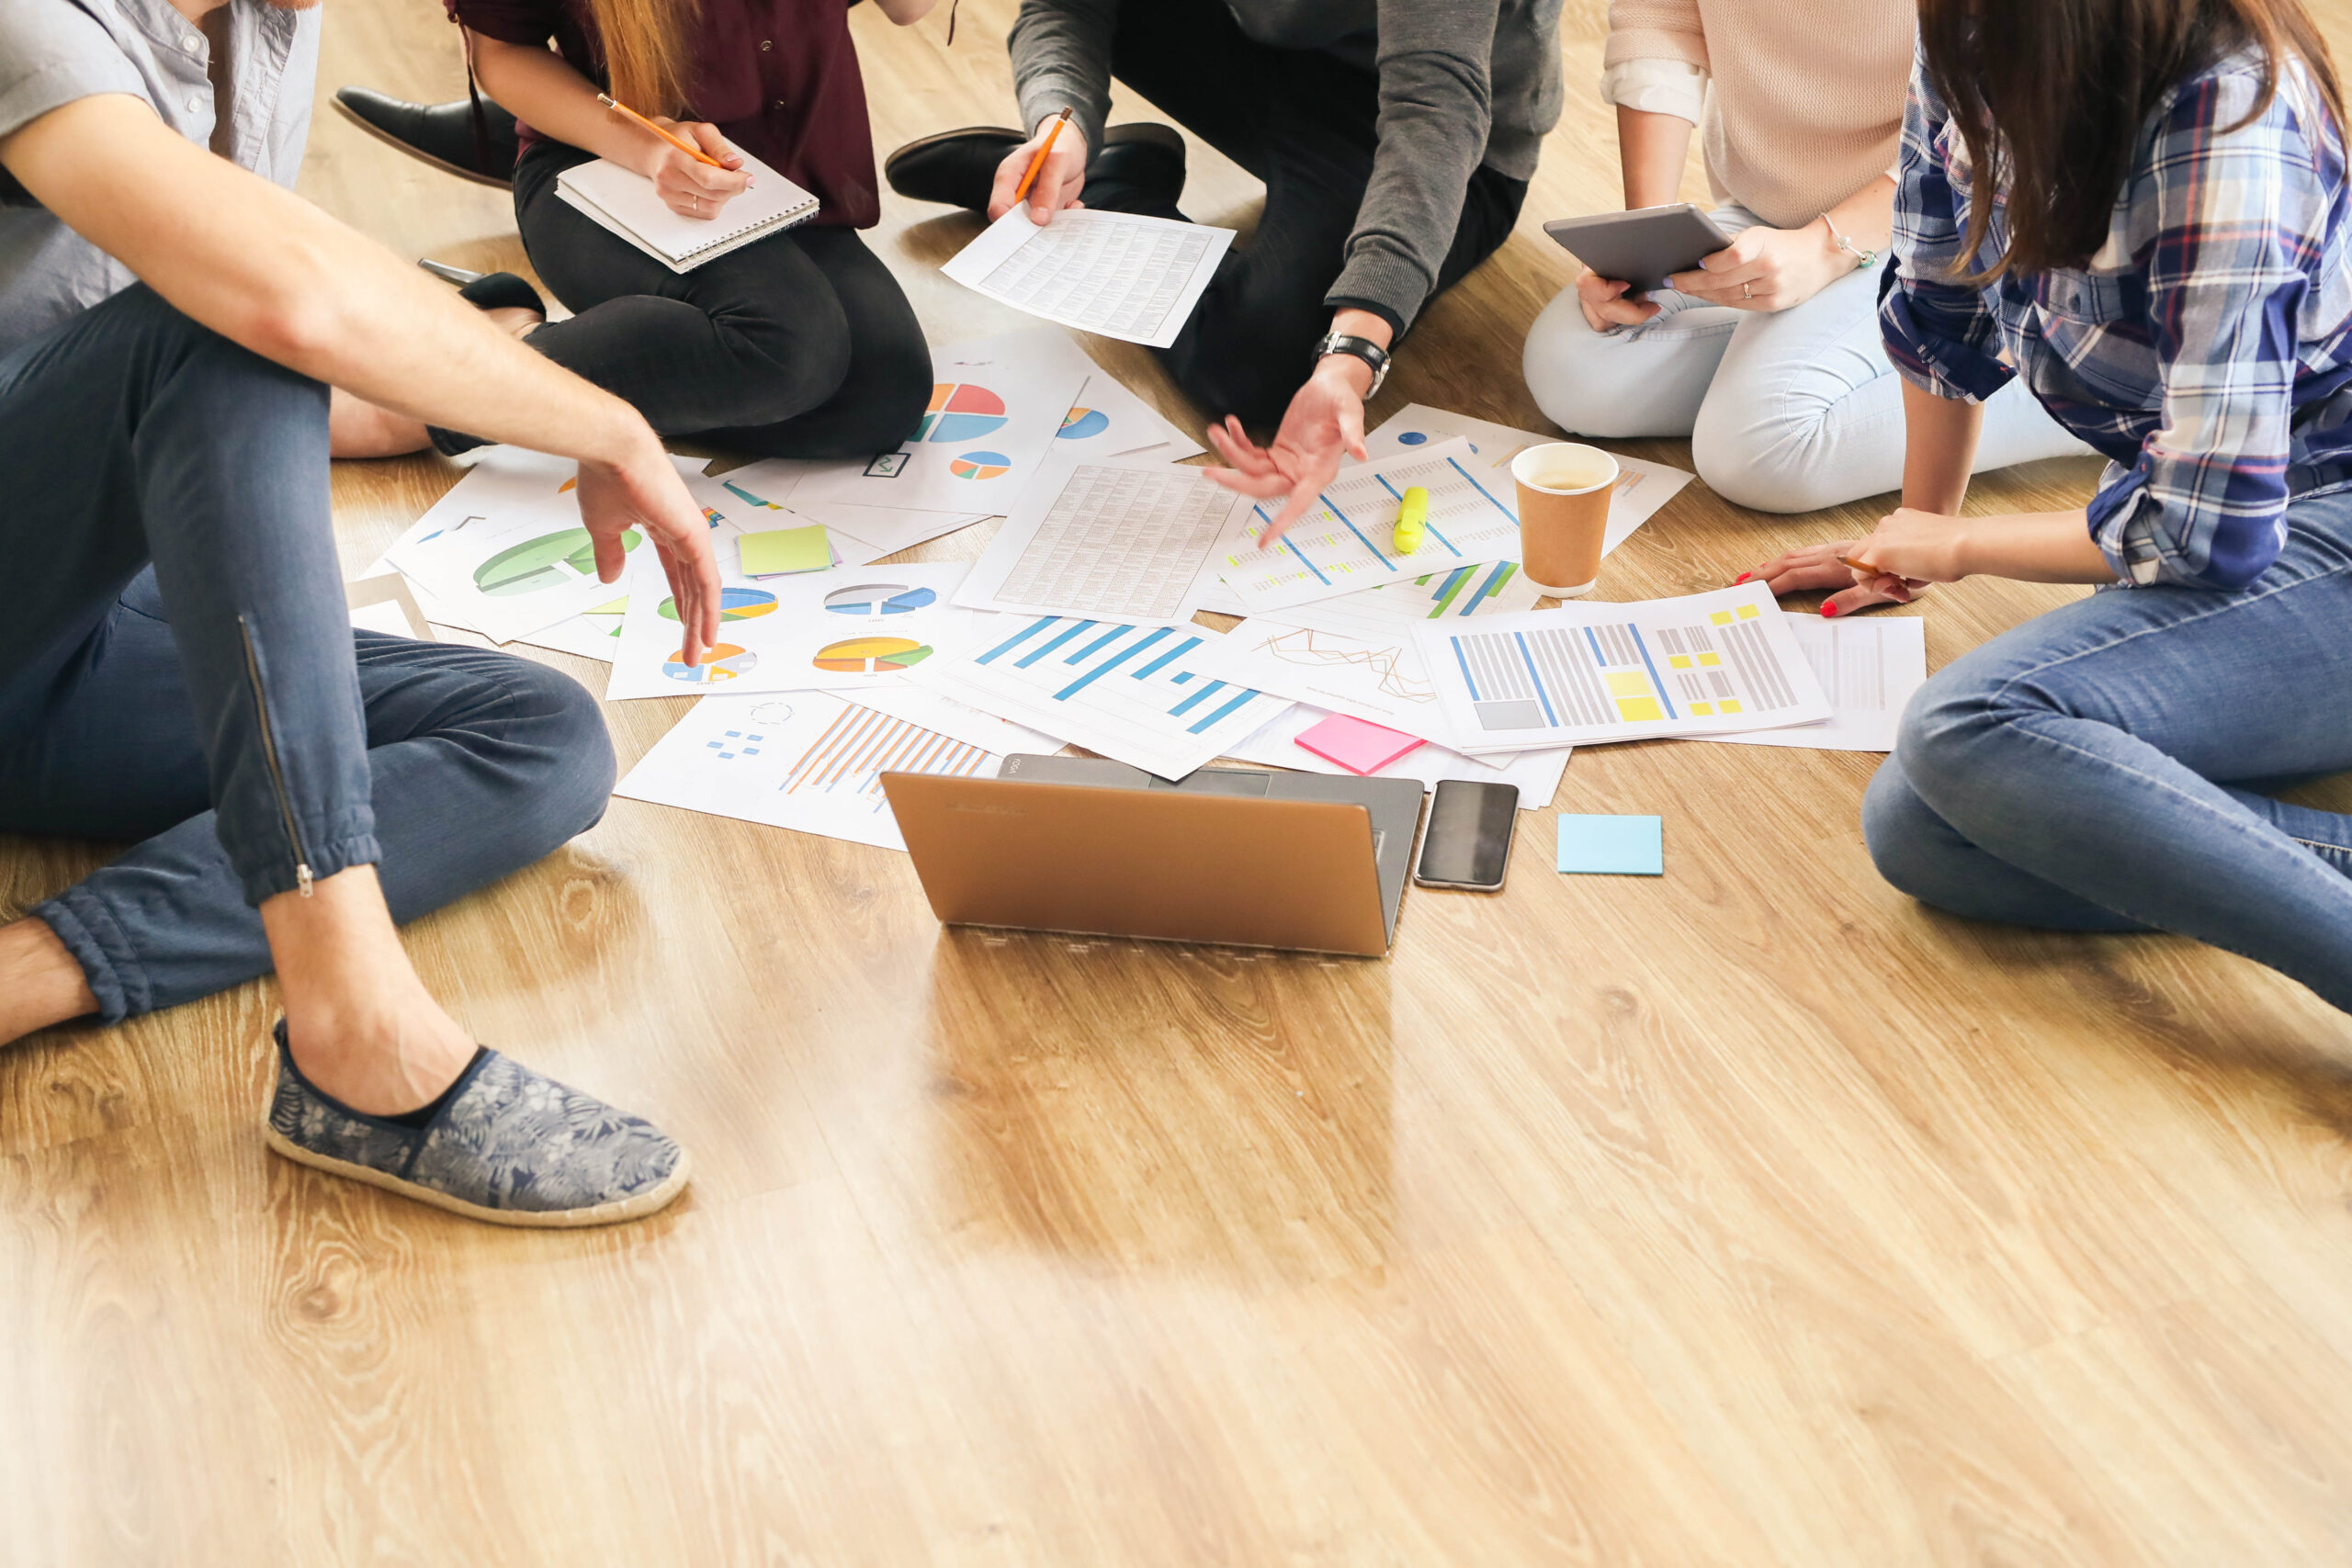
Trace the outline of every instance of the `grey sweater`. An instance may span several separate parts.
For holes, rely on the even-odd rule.
[[[1244,34],[1271,47],[1319,50],[1377,75],[1379,146],[1340,276],[1328,298],[1377,302],[1408,326],[1429,296],[1455,231],[1469,176],[1482,163],[1521,181],[1532,175],[1543,137],[1558,120],[1564,91],[1556,28],[1563,0],[1225,0]],[[1009,42],[1024,128],[1033,128],[1068,104],[1091,149],[1101,148],[1108,102],[1112,35],[1119,0],[1023,0]]]

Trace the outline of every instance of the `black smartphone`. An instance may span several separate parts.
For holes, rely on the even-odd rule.
[[[1518,813],[1519,791],[1515,785],[1444,779],[1437,784],[1414,880],[1420,886],[1482,891],[1497,891],[1503,886]]]

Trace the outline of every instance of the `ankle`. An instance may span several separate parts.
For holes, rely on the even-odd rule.
[[[401,456],[424,450],[430,445],[430,434],[424,422],[390,412],[336,389],[331,397],[329,426],[331,457],[343,459],[363,459]]]
[[[322,1092],[355,1110],[384,1117],[403,1114],[433,1102],[464,1070],[479,1049],[469,1034],[422,992],[411,1007],[396,1011],[371,1009],[356,1013],[317,1010],[298,1011],[289,1000],[286,1027],[288,1049],[301,1075]]]
[[[0,927],[0,1046],[31,1032],[97,1011],[98,1003],[79,964],[46,922],[30,916]]]

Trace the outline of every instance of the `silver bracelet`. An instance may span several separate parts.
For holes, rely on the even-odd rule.
[[[1853,257],[1856,270],[1868,268],[1877,261],[1879,254],[1877,251],[1860,248],[1839,230],[1826,210],[1819,218],[1831,236],[1836,248],[1844,252]]]

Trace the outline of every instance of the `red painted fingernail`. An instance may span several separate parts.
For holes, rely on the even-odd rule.
[[[1747,582],[1754,573],[1750,572],[1742,572],[1735,581],[1735,585]]]
[[[1834,604],[1825,603],[1822,607],[1821,613],[1824,617],[1830,618],[1836,617],[1840,612]]]

